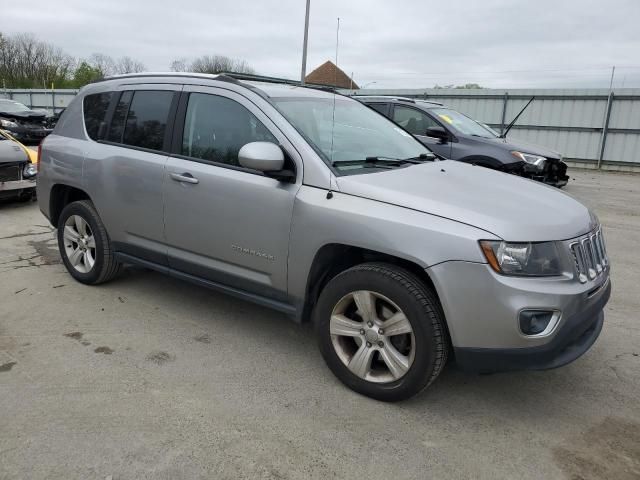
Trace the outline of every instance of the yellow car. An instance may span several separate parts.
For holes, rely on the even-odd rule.
[[[28,155],[29,159],[34,165],[37,164],[37,149],[31,148],[26,146],[20,142],[8,132],[5,130],[0,129],[0,137],[4,137],[6,139],[14,142],[18,144],[24,152]]]
[[[16,197],[26,201],[34,198],[35,194],[38,155],[36,151],[27,147],[18,141],[6,131],[0,129],[0,199]]]

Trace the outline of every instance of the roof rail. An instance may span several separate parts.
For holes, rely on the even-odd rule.
[[[360,98],[374,99],[391,100],[400,101],[410,103],[415,103],[415,100],[411,98],[397,96],[391,95],[359,95],[355,94],[351,97]]]
[[[283,84],[291,85],[330,91],[334,91],[339,87],[330,85],[311,83],[304,82],[304,86],[299,80],[295,80],[276,77],[265,76],[253,74],[230,72],[222,72],[221,75],[238,80],[262,82],[266,83]]]
[[[353,94],[349,95],[357,99],[367,99],[372,100],[376,99],[381,100],[392,100],[400,102],[413,103],[426,103],[433,104],[439,106],[444,106],[444,104],[439,102],[434,101],[427,99],[413,98],[403,97],[392,95],[361,95]]]
[[[340,93],[336,90],[340,87],[328,85],[312,83],[306,83],[302,85],[301,81],[282,78],[243,73],[231,72],[222,72],[218,74],[213,74],[190,72],[142,72],[135,73],[111,75],[90,83],[98,83],[104,81],[119,79],[151,77],[184,77],[213,79],[241,84],[241,81],[250,81],[297,86],[326,91],[334,93]]]
[[[440,102],[432,101],[434,100],[424,99],[416,99],[416,103],[426,103],[433,104],[439,106],[444,106],[444,104]]]
[[[216,79],[220,74],[213,74],[189,72],[140,72],[138,73],[119,74],[106,76],[100,79],[95,82],[105,81],[117,79],[135,78],[144,77],[194,77]]]

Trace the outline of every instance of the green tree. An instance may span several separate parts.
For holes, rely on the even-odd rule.
[[[72,81],[73,87],[78,88],[100,79],[103,77],[103,73],[99,68],[89,65],[86,61],[82,61],[75,70]]]

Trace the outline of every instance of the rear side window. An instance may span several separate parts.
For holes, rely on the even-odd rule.
[[[126,117],[123,139],[122,143],[132,146],[155,150],[162,150],[170,110],[174,92],[170,91],[134,91]]]
[[[85,126],[87,132],[90,138],[94,140],[99,140],[104,134],[104,129],[106,125],[105,121],[107,110],[113,94],[113,92],[107,92],[103,93],[87,95],[83,101],[83,110]]]
[[[133,91],[124,91],[121,95],[115,108],[106,140],[118,143],[122,143],[122,139],[124,130],[124,125],[131,100],[133,95]]]
[[[424,113],[416,109],[408,107],[396,105],[394,108],[393,117],[393,121],[400,125],[413,135],[425,135],[428,128],[439,126],[437,122]]]

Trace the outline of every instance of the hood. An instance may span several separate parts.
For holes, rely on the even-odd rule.
[[[34,110],[26,110],[18,112],[4,112],[0,110],[0,116],[5,118],[16,119],[20,121],[39,122],[43,122],[47,116],[45,112]]]
[[[480,228],[508,241],[541,241],[569,239],[590,231],[593,226],[589,210],[573,198],[552,187],[513,175],[454,161],[446,161],[420,164],[374,173],[338,177],[337,182],[341,192],[401,206],[450,219]]]
[[[561,159],[561,154],[542,146],[511,138],[491,138],[473,137],[474,140],[482,143],[499,144],[504,148],[510,151],[516,150],[524,153],[528,153],[543,156],[550,159]]]
[[[30,160],[26,153],[21,146],[10,140],[0,138],[0,164],[7,163],[20,162],[24,162]]]

